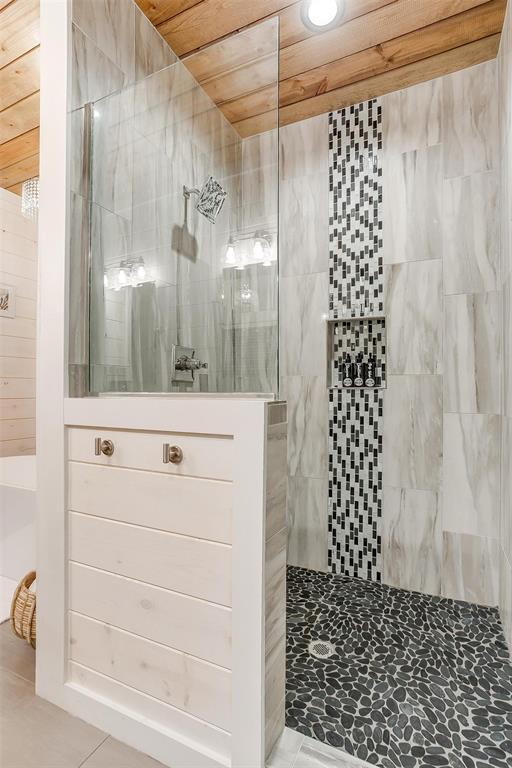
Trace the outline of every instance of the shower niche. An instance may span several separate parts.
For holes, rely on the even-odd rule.
[[[386,388],[386,321],[384,315],[332,318],[327,320],[327,359],[328,363],[327,380],[329,389],[362,390],[377,390]]]

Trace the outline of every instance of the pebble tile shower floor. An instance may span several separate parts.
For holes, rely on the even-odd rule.
[[[434,766],[454,768],[512,768],[512,670],[498,614],[495,609],[405,591],[357,579],[294,568],[288,570],[287,647],[287,726],[382,768],[430,768]],[[317,639],[332,643],[336,651],[326,659],[317,658],[310,653],[310,644]]]

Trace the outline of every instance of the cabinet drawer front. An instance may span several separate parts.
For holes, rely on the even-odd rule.
[[[68,458],[77,461],[116,467],[132,468],[160,472],[170,475],[178,475],[226,480],[232,480],[233,472],[233,439],[226,437],[161,433],[126,432],[128,431],[81,428],[68,428]],[[163,463],[163,444],[180,447],[184,453],[181,464]],[[114,445],[113,456],[95,455],[95,438],[112,441]]]
[[[69,604],[71,610],[130,632],[229,669],[231,665],[231,609],[146,584],[75,563],[70,563]]]
[[[232,496],[232,486],[229,482],[177,476],[76,462],[68,462],[68,505],[70,510],[190,536],[231,544]]]
[[[122,683],[228,731],[231,726],[231,675],[229,671],[111,626],[71,612],[70,617],[70,660],[108,676]]]
[[[117,574],[226,606],[231,606],[231,546],[154,530],[72,512],[69,515],[69,551],[71,560]]]

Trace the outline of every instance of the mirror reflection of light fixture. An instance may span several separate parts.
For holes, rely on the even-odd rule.
[[[301,12],[302,21],[306,27],[314,32],[322,32],[332,28],[339,23],[344,13],[345,5],[345,0],[303,0]]]
[[[231,237],[226,248],[225,261],[226,266],[235,266],[237,262],[237,258],[236,254],[235,243]]]
[[[135,259],[122,260],[118,266],[110,267],[104,274],[104,285],[105,289],[111,289],[117,291],[125,287],[136,287],[148,281],[147,277],[148,273],[143,259],[140,257]]]

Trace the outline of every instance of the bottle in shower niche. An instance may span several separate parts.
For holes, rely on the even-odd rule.
[[[353,367],[351,355],[347,353],[344,358],[342,365],[342,381],[343,387],[348,388],[353,386],[353,382],[352,369]]]
[[[357,387],[364,387],[364,368],[363,355],[361,352],[357,355],[355,364],[354,385]]]
[[[370,354],[368,360],[366,368],[365,387],[372,388],[376,386],[376,358],[375,354]]]

